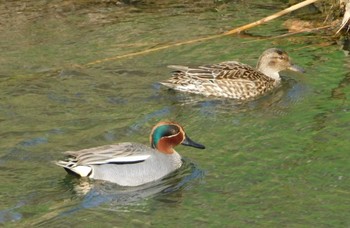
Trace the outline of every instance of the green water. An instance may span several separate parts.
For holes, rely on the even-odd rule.
[[[199,1],[191,4],[180,1],[167,1],[161,4],[144,3],[118,4],[113,1],[96,2],[92,1],[43,1],[13,1],[1,3],[0,44],[1,51],[0,60],[0,224],[16,227],[40,226],[55,227],[231,227],[350,227],[350,221],[350,159],[349,72],[350,62],[339,45],[323,46],[329,41],[327,36],[307,34],[276,39],[260,39],[287,33],[282,22],[292,16],[286,16],[249,31],[249,36],[240,35],[172,48],[135,57],[86,65],[90,62],[159,46],[166,44],[220,33],[271,14],[286,7],[283,1]],[[91,181],[84,181],[69,176],[52,162],[63,158],[61,152],[126,141],[133,141],[148,144],[148,137],[151,127],[160,120],[174,120],[182,124],[192,139],[206,145],[206,151],[180,146],[176,148],[186,160],[186,164],[172,180],[144,190],[136,190],[137,194],[121,193],[117,186]],[[285,85],[273,94],[253,102],[239,104],[229,100],[216,100],[167,90],[156,83],[169,77],[171,71],[165,67],[171,64],[206,64],[235,59],[254,66],[261,52],[269,47],[280,47],[287,51],[297,64],[305,68],[306,74],[283,73]],[[90,186],[90,191],[84,191],[84,186]]]

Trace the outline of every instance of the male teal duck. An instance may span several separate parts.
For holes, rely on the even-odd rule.
[[[171,122],[160,122],[152,128],[150,136],[151,148],[142,144],[126,142],[113,145],[109,145],[76,151],[68,151],[63,153],[69,157],[64,161],[58,161],[56,164],[64,168],[69,173],[77,174],[82,177],[86,177],[103,180],[115,183],[122,186],[137,186],[160,179],[181,167],[182,163],[181,156],[172,148],[180,144],[197,148],[204,149],[204,146],[193,141],[187,136],[183,128],[179,124]]]
[[[303,72],[303,69],[293,64],[292,63],[290,58],[286,52],[280,49],[274,48],[270,48],[263,52],[258,61],[256,70],[248,65],[233,61],[228,61],[212,65],[201,66],[194,68],[183,66],[171,65],[169,67],[175,70],[171,78],[160,83],[167,87],[176,90],[209,96],[231,98],[239,100],[245,100],[252,99],[265,94],[269,92],[280,85],[281,80],[279,72],[287,69],[299,72]]]

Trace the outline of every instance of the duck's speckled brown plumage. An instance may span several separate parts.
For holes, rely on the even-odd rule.
[[[183,66],[168,66],[171,68],[175,69],[171,78],[160,83],[168,87],[176,90],[209,96],[214,96],[232,98],[240,100],[245,100],[257,97],[267,93],[275,88],[280,84],[280,80],[278,72],[287,69],[298,71],[301,69],[291,64],[290,59],[286,53],[279,49],[273,48],[265,51],[258,60],[258,69],[255,69],[245,64],[234,61],[229,61],[206,66],[200,66],[196,68],[192,68]]]

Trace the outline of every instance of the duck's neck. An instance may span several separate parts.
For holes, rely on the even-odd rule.
[[[262,70],[258,70],[267,76],[277,81],[280,81],[281,79],[279,73],[274,70],[269,69],[266,69]]]
[[[173,148],[173,147],[170,143],[169,145],[169,141],[168,141],[163,138],[164,139],[159,140],[159,141],[157,145],[158,146],[152,146],[152,148],[156,149],[160,152],[166,154],[174,154],[172,153],[176,152]]]
[[[257,70],[269,77],[277,81],[278,83],[281,79],[280,76],[277,70],[276,72],[276,69],[272,69],[272,68],[268,66],[260,65],[258,63]]]

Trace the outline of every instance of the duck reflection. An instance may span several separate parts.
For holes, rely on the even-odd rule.
[[[93,180],[86,178],[77,178],[67,175],[64,182],[71,190],[74,195],[82,198],[80,205],[76,208],[65,213],[70,213],[77,210],[96,207],[103,204],[108,204],[114,211],[117,207],[142,204],[146,200],[164,196],[172,193],[171,197],[167,197],[172,203],[181,202],[182,198],[182,194],[181,193],[184,188],[194,184],[203,177],[204,172],[197,168],[196,165],[185,159],[183,160],[184,164],[181,168],[162,179],[161,180],[145,184],[140,186],[130,187],[121,186],[107,181]]]

